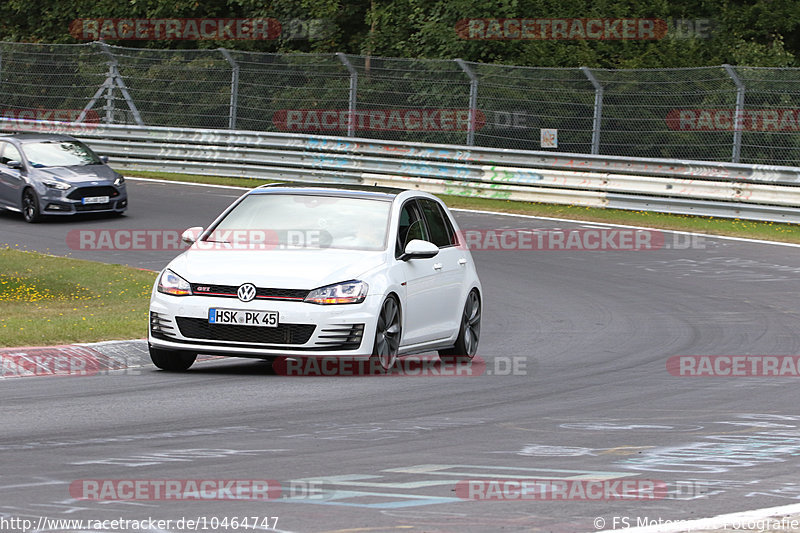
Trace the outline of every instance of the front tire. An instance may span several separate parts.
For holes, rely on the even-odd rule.
[[[25,222],[34,223],[41,221],[41,215],[38,197],[35,192],[31,188],[24,190],[22,201],[22,211]]]
[[[372,360],[376,361],[383,371],[390,371],[395,364],[399,349],[402,329],[399,303],[395,297],[389,295],[384,302],[378,317],[372,356]]]
[[[438,351],[441,362],[449,364],[456,363],[463,363],[471,361],[476,354],[480,336],[481,312],[481,302],[477,290],[472,290],[467,298],[462,316],[461,323],[456,342],[453,348]]]
[[[155,366],[163,370],[168,371],[179,372],[187,370],[196,360],[197,354],[189,352],[159,349],[149,346],[150,357]]]

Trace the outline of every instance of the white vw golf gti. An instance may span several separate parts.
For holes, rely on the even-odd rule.
[[[198,353],[252,358],[356,356],[373,357],[382,369],[391,369],[398,355],[437,350],[443,362],[469,361],[476,354],[480,333],[483,293],[470,252],[459,238],[458,226],[445,205],[432,195],[423,192],[363,186],[276,185],[259,187],[241,196],[207,228],[189,228],[182,237],[193,245],[162,270],[152,290],[148,339],[152,361],[160,369],[178,371],[189,369]]]

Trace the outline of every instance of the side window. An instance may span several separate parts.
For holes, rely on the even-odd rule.
[[[422,216],[415,201],[412,200],[404,204],[400,212],[395,255],[396,257],[402,254],[407,243],[414,239],[426,239],[422,220]]]
[[[5,165],[12,160],[18,161],[22,161],[21,155],[15,146],[7,142],[0,142],[0,163]]]
[[[430,241],[442,248],[455,245],[455,238],[453,228],[446,216],[441,209],[438,203],[432,200],[424,199],[419,200],[430,235]]]

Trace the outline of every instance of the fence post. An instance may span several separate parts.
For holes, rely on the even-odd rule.
[[[469,123],[467,137],[467,145],[472,146],[474,145],[475,130],[476,128],[478,78],[472,69],[460,58],[456,58],[455,61],[466,75],[469,77],[470,81],[469,106]]]
[[[723,67],[736,86],[736,98],[734,124],[734,130],[732,156],[732,163],[739,163],[741,154],[741,147],[743,130],[744,116],[745,85],[740,78],[731,65],[724,63]]]
[[[348,131],[347,135],[351,137],[355,136],[356,111],[357,97],[358,75],[357,71],[352,65],[347,57],[344,53],[338,52],[335,54],[347,69],[350,75],[348,114]]]
[[[229,129],[236,129],[238,101],[239,73],[239,66],[227,50],[223,48],[218,49],[231,66],[232,70],[231,77],[230,100],[229,107]]]
[[[580,68],[589,81],[591,82],[595,90],[594,108],[593,115],[593,126],[591,146],[591,154],[599,154],[600,150],[600,138],[602,115],[604,88],[594,75],[589,68],[584,66]]]
[[[113,117],[115,109],[113,92],[114,88],[114,83],[109,83],[106,88],[105,98],[106,102],[104,107],[105,111],[105,124],[113,124]],[[114,80],[114,70],[113,63],[109,63],[107,79]]]
[[[107,43],[100,41],[100,45],[103,51],[109,58],[109,72],[107,80],[108,87],[107,90],[106,123],[113,123],[113,113],[114,109],[113,92],[115,86],[119,89],[130,110],[137,125],[144,125],[143,121],[139,112],[118,69],[118,63]],[[85,111],[91,108],[94,102],[90,102],[84,110]],[[84,114],[78,119],[79,123],[83,118]],[[109,112],[111,112],[111,118],[109,121]]]

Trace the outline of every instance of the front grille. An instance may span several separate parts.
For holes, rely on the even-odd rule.
[[[80,187],[69,193],[67,198],[74,200],[80,200],[86,197],[108,196],[112,199],[120,194],[113,186],[90,186],[88,187]]]
[[[85,204],[87,205],[77,204],[75,206],[75,210],[78,212],[85,212],[105,210],[112,209],[113,203],[109,202],[110,203],[94,204]]]
[[[356,349],[361,345],[365,324],[359,324],[343,325],[324,329],[320,331],[316,345],[328,348],[349,349]]]
[[[301,301],[305,299],[309,291],[304,289],[261,288],[256,288],[256,298],[270,300],[292,300]],[[201,296],[233,297],[236,298],[239,286],[208,284],[191,284],[193,294]]]
[[[275,328],[226,324],[212,324],[203,318],[176,317],[176,322],[181,333],[185,338],[200,339],[215,341],[226,341],[263,344],[306,344],[317,326],[310,324],[282,324]]]

